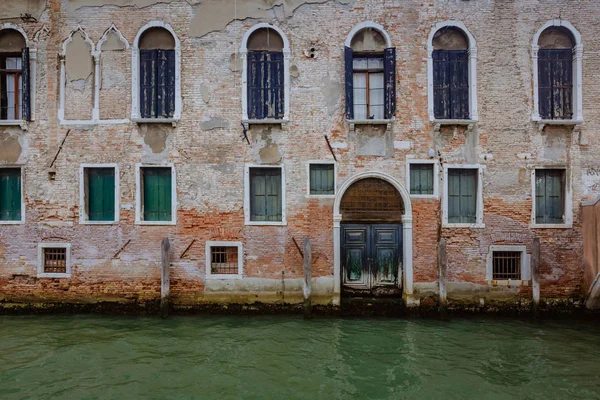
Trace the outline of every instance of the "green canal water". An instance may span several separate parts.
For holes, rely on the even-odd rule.
[[[317,318],[308,322],[299,317],[236,316],[182,316],[169,318],[84,316],[0,316],[0,399],[295,399],[600,399],[600,323],[592,321],[552,321],[535,322],[501,319],[454,319],[448,322],[429,320]]]

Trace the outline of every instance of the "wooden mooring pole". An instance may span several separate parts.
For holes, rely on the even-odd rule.
[[[532,311],[534,318],[538,318],[540,313],[540,295],[539,272],[540,248],[540,240],[536,237],[533,241],[532,253],[531,260],[531,268],[532,290]]]
[[[304,311],[304,318],[312,318],[312,289],[311,285],[312,273],[312,257],[311,240],[307,237],[304,241],[303,262],[304,260],[303,267],[304,276],[303,285]]]
[[[160,314],[162,318],[166,318],[168,316],[169,306],[170,282],[170,244],[168,238],[165,237],[161,243],[161,293],[160,310]]]
[[[447,318],[448,308],[447,300],[446,277],[447,264],[446,247],[446,242],[444,238],[441,238],[438,245],[438,269],[439,291],[439,311],[442,318]]]

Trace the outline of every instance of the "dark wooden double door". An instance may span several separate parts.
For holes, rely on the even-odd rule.
[[[341,248],[342,282],[343,295],[350,296],[369,296],[376,297],[401,295],[402,259],[402,233],[401,224],[341,224]]]

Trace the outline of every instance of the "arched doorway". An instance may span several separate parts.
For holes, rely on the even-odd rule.
[[[334,207],[335,285],[334,290],[338,296],[398,296],[403,294],[412,294],[412,210],[408,193],[402,185],[389,175],[376,172],[370,172],[357,175],[347,180],[339,189]]]

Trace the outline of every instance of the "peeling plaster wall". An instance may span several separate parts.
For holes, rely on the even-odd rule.
[[[65,119],[76,120],[91,120],[92,116],[94,83],[94,68],[90,45],[85,40],[81,33],[78,32],[73,35],[73,40],[66,46],[65,65],[66,76],[65,89]]]
[[[328,135],[337,157],[337,186],[356,174],[367,171],[385,172],[405,185],[407,155],[426,160],[431,148],[442,163],[485,163],[483,183],[485,229],[442,229],[440,199],[412,199],[414,281],[420,285],[433,285],[437,278],[436,245],[440,235],[448,242],[448,277],[460,297],[488,296],[484,262],[491,244],[517,244],[529,247],[535,235],[542,241],[541,277],[542,299],[579,299],[583,277],[580,202],[600,195],[600,173],[596,157],[600,149],[600,110],[593,106],[600,95],[598,21],[600,9],[594,2],[576,0],[577,6],[564,7],[564,1],[489,1],[435,0],[431,2],[386,0],[239,1],[236,21],[232,2],[211,1],[89,0],[55,0],[39,7],[39,22],[13,22],[23,27],[37,53],[36,117],[24,131],[17,127],[0,131],[0,165],[25,165],[26,224],[0,227],[0,297],[7,299],[105,299],[125,301],[156,299],[159,294],[160,240],[169,236],[173,250],[172,287],[175,302],[194,304],[203,300],[207,285],[204,246],[206,240],[232,240],[244,243],[244,276],[253,283],[262,282],[270,294],[275,281],[296,280],[302,276],[302,260],[292,240],[313,239],[313,277],[329,282],[333,276],[333,200],[306,197],[306,163],[310,160],[334,160],[323,136]],[[57,121],[59,65],[57,53],[68,34],[80,24],[96,44],[113,22],[131,44],[140,28],[153,19],[170,23],[181,41],[182,118],[175,126],[126,123],[62,127]],[[532,105],[531,44],[535,31],[548,20],[559,16],[579,28],[584,41],[583,80],[584,124],[579,133],[563,127],[546,127],[543,133],[530,119]],[[344,118],[343,44],[352,27],[368,19],[383,25],[397,50],[397,111],[390,132],[359,128],[351,132]],[[463,21],[478,42],[478,69],[479,123],[471,132],[463,127],[444,127],[437,133],[427,114],[426,41],[433,24],[447,20]],[[250,145],[243,138],[241,119],[241,58],[238,52],[244,32],[259,21],[278,25],[290,39],[292,65],[290,122],[283,126],[252,126],[247,133]],[[530,168],[536,165],[568,165],[573,179],[573,229],[529,229],[532,202]],[[285,166],[288,226],[244,226],[244,164],[266,164],[281,163]],[[135,163],[174,163],[177,176],[177,226],[135,226]],[[79,225],[79,165],[83,163],[118,163],[120,171],[120,222],[112,225]],[[128,118],[131,110],[131,50],[122,51],[112,36],[104,45],[101,57],[100,118]],[[91,118],[93,73],[89,51],[68,49],[65,116],[70,119]],[[48,241],[72,243],[73,278],[50,280],[36,278],[37,244]],[[56,180],[48,180],[48,168],[68,128],[72,130],[55,162]],[[33,43],[33,36],[45,25],[51,30]],[[23,12],[19,5],[12,5],[3,15]],[[531,291],[523,287],[516,295],[528,299]],[[195,239],[184,258],[179,257]],[[282,298],[264,296],[271,302]]]

